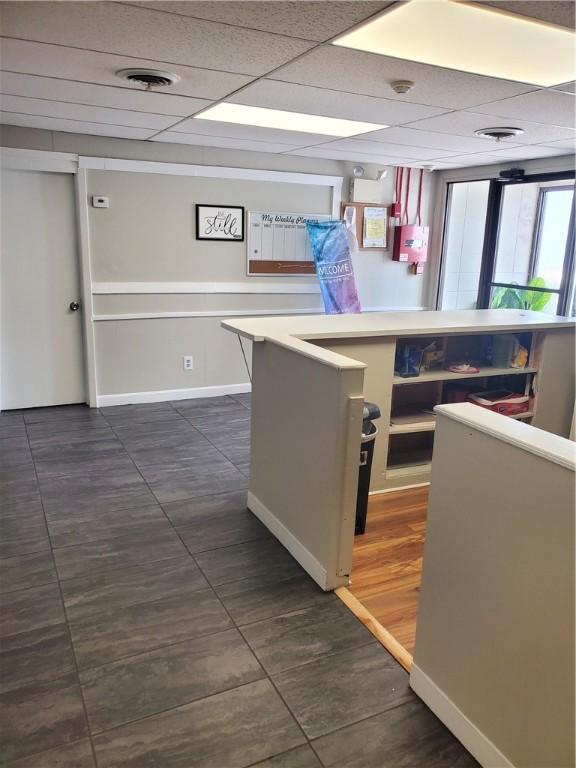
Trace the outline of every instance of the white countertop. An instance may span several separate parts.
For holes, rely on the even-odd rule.
[[[422,311],[404,311],[335,315],[314,315],[270,317],[257,317],[239,320],[226,320],[221,324],[226,328],[254,341],[260,341],[286,335],[301,339],[340,338],[445,334],[449,333],[517,330],[533,330],[562,327],[574,327],[574,320],[526,310],[499,309],[495,310]]]
[[[255,342],[270,341],[321,362],[340,368],[364,368],[364,364],[313,345],[307,344],[305,340],[374,337],[395,337],[504,331],[533,331],[551,329],[574,328],[575,323],[573,319],[524,310],[499,309],[495,310],[424,311],[404,311],[335,315],[316,315],[273,317],[258,317],[223,321],[221,326]]]

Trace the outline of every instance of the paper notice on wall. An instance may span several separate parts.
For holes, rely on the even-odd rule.
[[[386,248],[387,223],[387,213],[385,207],[364,207],[362,247],[365,248]]]
[[[345,222],[348,229],[355,233],[356,230],[356,211],[355,207],[351,206],[346,206],[344,212],[343,218]]]

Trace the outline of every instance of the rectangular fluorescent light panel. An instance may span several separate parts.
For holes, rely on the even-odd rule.
[[[243,105],[223,102],[214,106],[193,117],[199,119],[246,125],[339,137],[347,137],[369,132],[388,127],[384,125],[323,116]]]
[[[563,83],[574,79],[575,61],[575,34],[568,29],[456,0],[411,0],[399,3],[388,12],[334,41],[335,45],[466,72],[546,87]]]

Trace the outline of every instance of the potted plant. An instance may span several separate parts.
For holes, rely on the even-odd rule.
[[[525,309],[535,311],[543,311],[550,301],[552,294],[550,293],[537,290],[532,291],[527,288],[505,287],[501,287],[497,289],[492,298],[491,307],[495,309],[504,308]],[[539,277],[535,277],[530,280],[528,285],[537,288],[545,288],[546,284],[543,278]]]

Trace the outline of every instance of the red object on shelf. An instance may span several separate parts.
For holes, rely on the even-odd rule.
[[[479,385],[471,382],[464,382],[466,383],[452,384],[447,387],[445,394],[445,399],[446,403],[454,403],[469,402],[469,396],[475,392],[473,390]]]
[[[501,390],[484,391],[468,395],[470,402],[497,413],[508,416],[524,413],[529,410],[529,396],[516,393],[506,390]]]

